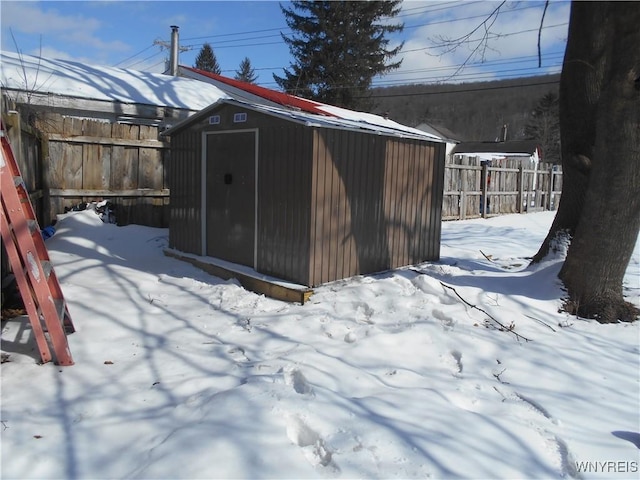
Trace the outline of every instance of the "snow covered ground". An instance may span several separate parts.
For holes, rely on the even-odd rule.
[[[556,279],[562,256],[530,269],[525,258],[534,254],[550,226],[553,212],[444,223],[441,260],[383,274],[357,277],[317,288],[307,305],[287,304],[246,291],[233,281],[222,281],[165,254],[168,230],[135,226],[119,227],[102,223],[91,210],[61,216],[56,235],[47,242],[77,330],[69,339],[75,366],[39,365],[27,322],[8,322],[2,330],[3,351],[10,353],[10,362],[2,364],[1,469],[2,479],[205,478],[638,478],[640,455],[640,324],[603,325],[558,313],[562,293]],[[640,251],[637,247],[624,284],[630,301],[640,305]],[[501,331],[488,315],[514,330]]]

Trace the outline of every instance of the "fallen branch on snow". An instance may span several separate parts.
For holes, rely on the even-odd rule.
[[[554,332],[556,332],[556,330],[547,323],[541,320],[529,315],[524,315],[529,318],[530,318],[547,327]]]
[[[441,285],[446,288],[453,291],[458,298],[464,303],[470,307],[479,311],[483,313],[497,325],[499,326],[499,330],[502,331],[513,333],[519,341],[521,339],[527,342],[531,340],[521,335],[514,330],[514,325],[512,324],[508,326],[505,325],[487,312],[483,309],[466,301],[456,290],[455,288],[440,282]]]

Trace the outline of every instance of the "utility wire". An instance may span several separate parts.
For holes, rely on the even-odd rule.
[[[215,42],[214,48],[243,48],[250,47],[280,45],[283,41],[252,43],[243,43],[249,40],[259,40],[280,37],[283,32],[290,33],[290,28],[270,28],[239,32],[186,38],[185,41],[227,38]],[[483,1],[467,2],[453,1],[406,9],[396,18],[420,15],[426,15],[437,11],[446,10],[481,3]],[[486,14],[423,23],[404,27],[410,29],[450,23],[486,17]],[[436,76],[427,76],[410,80],[382,80],[374,81],[374,85],[386,84],[391,86],[396,82],[400,85],[410,82],[424,82],[440,78]],[[536,28],[502,34],[492,34],[491,39],[507,37],[528,33],[540,30]],[[511,59],[500,63],[486,62],[477,65],[478,69],[500,64],[505,65],[523,63],[515,59]],[[418,69],[410,71],[396,71],[390,72],[385,76],[405,76],[422,72]],[[139,52],[119,62],[113,66],[122,64],[142,54],[156,45],[150,45]],[[426,51],[438,49],[438,44],[427,47],[405,50],[400,53],[409,53],[419,51]],[[528,5],[521,7],[513,8],[504,12],[505,15],[512,12],[535,8],[540,8],[540,5]],[[127,68],[133,67],[149,60],[163,53],[158,52],[131,64]],[[424,72],[435,72],[447,69],[452,70],[453,66],[446,67],[424,68]],[[286,67],[254,67],[254,70],[263,71],[269,70],[273,71],[288,68]],[[474,78],[479,78],[490,74],[490,72],[477,72],[465,75]],[[527,71],[526,67],[521,69],[503,70],[494,73],[512,74],[517,71]],[[549,25],[542,27],[546,29],[567,26],[567,22],[562,24]],[[194,43],[183,47],[194,48],[204,45],[204,43]],[[546,67],[554,68],[560,65],[553,64]],[[249,37],[235,38],[229,37],[241,37],[247,35],[254,35]],[[269,82],[262,85],[276,84],[274,82]],[[230,68],[222,71],[235,71]],[[266,35],[255,35],[265,33]]]
[[[514,88],[529,87],[545,85],[555,85],[559,84],[559,80],[551,80],[553,81],[548,81],[533,83],[529,83],[514,85],[502,86],[500,85],[483,87],[456,89],[441,91],[408,93],[396,94],[389,94],[373,95],[374,98],[382,98],[405,97],[421,96],[445,94],[478,92],[483,91],[509,89]]]
[[[112,66],[116,67],[141,54],[154,47],[155,45],[156,44],[152,44],[150,45],[139,52],[126,58],[115,64]]]

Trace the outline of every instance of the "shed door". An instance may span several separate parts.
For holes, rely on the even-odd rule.
[[[225,132],[207,135],[206,152],[206,209],[207,213],[206,234],[207,255],[254,268],[255,230],[256,131],[245,132]]]

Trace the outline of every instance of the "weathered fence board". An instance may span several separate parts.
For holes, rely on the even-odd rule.
[[[19,146],[21,167],[31,193],[42,224],[46,224],[59,213],[79,203],[107,199],[116,205],[116,215],[119,224],[135,223],[152,226],[168,226],[169,191],[167,173],[170,154],[168,142],[158,140],[158,128],[153,126],[113,123],[48,114],[37,125],[37,130],[23,124],[13,131],[11,141]],[[445,170],[442,218],[448,220],[556,209],[562,191],[562,173],[558,166],[540,164],[535,169],[526,161],[510,159],[494,165],[482,165],[479,159],[471,157],[456,159],[457,164],[447,164]],[[416,175],[410,162],[400,164],[407,176]]]
[[[446,164],[445,169],[445,188],[443,206],[443,219],[447,220],[494,216],[504,214],[530,212],[544,210],[556,210],[561,193],[562,172],[558,166],[544,163],[530,165],[528,161],[510,159],[499,162],[507,166],[490,166],[472,158],[463,157],[458,164]]]
[[[168,155],[168,142],[159,140],[157,127],[153,126],[113,123],[88,119],[65,117],[55,114],[48,114],[39,126],[47,148],[49,168],[47,178],[49,201],[49,210],[52,217],[79,203],[107,199],[115,205],[116,218],[119,224],[135,223],[152,226],[167,226],[169,198],[166,171]]]

